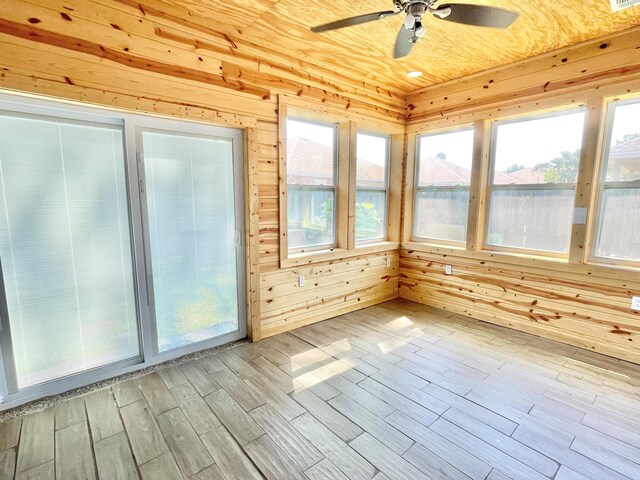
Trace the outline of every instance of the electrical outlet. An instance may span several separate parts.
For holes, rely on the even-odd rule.
[[[632,309],[638,311],[640,311],[640,297],[638,296],[634,296],[633,298],[632,296],[631,307]]]
[[[306,276],[302,275],[300,276],[299,277],[299,286],[301,287],[305,286],[305,277]]]
[[[391,260],[388,256],[386,259],[386,267],[389,268],[391,267]]]
[[[448,275],[452,275],[452,266],[450,265],[446,265],[445,268],[445,274]]]

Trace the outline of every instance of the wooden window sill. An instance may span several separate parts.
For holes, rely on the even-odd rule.
[[[291,254],[286,258],[280,260],[280,267],[282,268],[313,264],[356,257],[363,255],[371,254],[388,251],[394,251],[398,250],[400,246],[399,242],[395,242],[383,241],[384,242],[371,243],[357,246],[353,249],[336,248],[328,250],[322,250],[310,252]]]

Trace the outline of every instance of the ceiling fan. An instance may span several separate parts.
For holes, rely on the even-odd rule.
[[[518,13],[496,7],[468,4],[446,4],[436,7],[437,0],[394,0],[395,10],[384,11],[366,14],[348,18],[313,27],[311,31],[319,33],[370,22],[405,13],[406,17],[396,39],[394,54],[395,59],[407,56],[415,43],[424,36],[426,32],[423,22],[424,15],[429,13],[438,19],[469,25],[499,28],[507,28],[519,17]]]

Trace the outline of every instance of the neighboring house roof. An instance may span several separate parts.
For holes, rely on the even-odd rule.
[[[332,149],[329,147],[305,138],[299,137],[295,137],[287,140],[287,174],[289,178],[302,176],[306,177],[310,176],[322,178],[330,178],[333,173],[333,166]]]
[[[610,149],[609,158],[614,160],[623,159],[632,159],[640,161],[640,136],[615,145]]]
[[[287,140],[288,170],[287,174],[289,183],[314,184],[329,184],[333,169],[332,148],[302,137],[295,137]],[[434,157],[421,160],[420,183],[440,186],[469,184],[471,179],[471,170],[444,159]],[[495,184],[537,184],[544,183],[544,174],[531,167],[527,167],[509,173],[501,172],[495,172],[494,179]],[[611,148],[610,159],[632,159],[640,167],[640,138],[636,138]],[[384,177],[384,168],[365,159],[358,158],[358,179],[363,183],[378,181]]]
[[[610,150],[607,168],[607,180],[612,181],[628,181],[640,178],[640,136],[612,146]]]
[[[432,185],[452,185],[469,184],[471,177],[471,170],[448,161],[434,157],[433,158],[423,159],[420,163],[419,176],[421,185],[429,184]]]
[[[544,173],[540,171],[536,171],[535,168],[527,167],[529,168],[523,168],[503,175],[510,177],[514,179],[516,184],[535,184],[544,183]],[[508,183],[514,183],[513,181]]]
[[[420,180],[421,184],[437,185],[441,186],[470,184],[471,170],[442,159],[433,157],[428,159],[423,159],[421,163]],[[495,172],[494,179],[494,184],[532,184],[543,183],[544,173],[538,172],[533,168],[524,168],[510,173],[499,172]]]
[[[333,172],[333,152],[331,148],[306,138],[300,137],[295,137],[287,140],[287,173],[288,181],[292,183],[321,184],[327,183],[327,179],[330,179]],[[362,180],[378,181],[384,178],[384,167],[360,158],[358,158],[358,177]]]

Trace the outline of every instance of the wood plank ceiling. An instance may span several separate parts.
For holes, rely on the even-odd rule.
[[[609,0],[556,0],[548,2],[528,0],[464,0],[469,3],[497,6],[519,12],[521,17],[508,29],[500,30],[465,26],[430,18],[426,22],[427,34],[406,59],[396,60],[392,59],[392,49],[401,21],[401,16],[323,34],[309,32],[309,27],[350,16],[393,8],[392,0],[371,0],[365,1],[339,0],[164,0],[118,0],[122,3],[138,5],[141,9],[158,9],[225,34],[241,52],[244,41],[300,60],[302,69],[311,64],[359,80],[401,93],[515,62],[525,58],[629,28],[640,24],[640,5],[615,13],[611,12]],[[406,78],[406,73],[412,70],[424,71],[424,75],[417,79]]]

